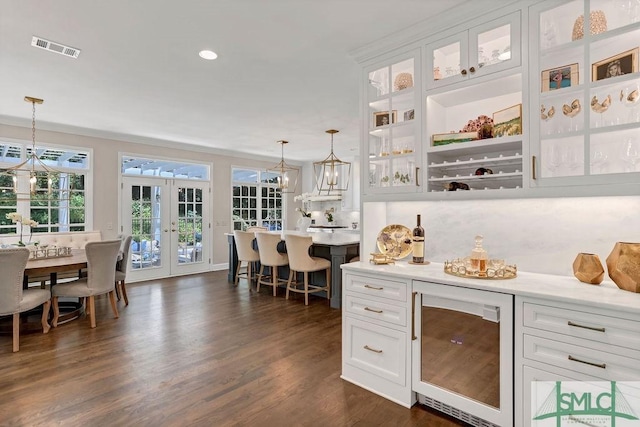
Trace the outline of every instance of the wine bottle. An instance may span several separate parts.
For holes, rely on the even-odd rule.
[[[413,229],[412,236],[412,263],[424,263],[424,247],[425,233],[423,228],[421,225],[421,215],[417,214],[417,226]]]

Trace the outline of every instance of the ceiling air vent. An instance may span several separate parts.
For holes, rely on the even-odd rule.
[[[33,35],[31,45],[36,47],[66,56],[74,58],[78,58],[80,50],[75,48],[63,45],[59,43],[53,42]]]

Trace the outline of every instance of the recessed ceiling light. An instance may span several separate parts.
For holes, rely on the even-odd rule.
[[[214,52],[210,50],[203,50],[199,52],[199,56],[207,60],[212,60],[216,59],[218,55]]]

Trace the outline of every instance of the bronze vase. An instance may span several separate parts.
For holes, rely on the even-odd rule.
[[[579,253],[573,263],[573,272],[576,278],[577,278],[582,282],[592,284],[599,284],[603,281],[605,272],[602,264],[597,254]]]
[[[606,260],[607,269],[610,277],[620,289],[626,290],[631,292],[640,293],[640,243],[617,242],[612,251]]]

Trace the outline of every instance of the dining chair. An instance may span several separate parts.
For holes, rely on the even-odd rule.
[[[285,234],[285,241],[289,262],[290,273],[287,284],[286,295],[286,299],[289,299],[289,292],[303,293],[305,297],[305,305],[308,305],[308,298],[310,293],[326,291],[327,299],[330,299],[331,269],[331,261],[317,257],[313,257],[309,255],[309,249],[312,244],[312,237],[289,234]],[[325,285],[309,283],[309,273],[325,270],[326,274]],[[303,273],[303,282],[301,283],[295,280],[296,273]]]
[[[88,311],[91,329],[96,327],[95,296],[108,293],[115,318],[119,318],[116,303],[114,286],[115,280],[116,265],[121,243],[121,239],[90,242],[85,245],[88,269],[88,276],[76,281],[53,286],[52,290],[54,315],[52,325],[57,328],[59,314],[58,297],[71,297],[88,298]]]
[[[235,286],[237,286],[240,277],[246,278],[249,283],[249,288],[251,291],[251,283],[255,277],[252,273],[252,267],[253,263],[258,262],[260,258],[258,250],[254,249],[253,244],[256,234],[253,232],[234,230],[234,237],[238,258],[235,281]],[[243,262],[247,264],[245,273],[241,273],[241,269]]]
[[[125,285],[127,270],[130,263],[129,255],[132,237],[131,235],[128,235],[122,239],[122,245],[119,252],[122,254],[122,258],[116,262],[115,281],[115,290],[119,300],[121,295],[124,300],[126,307],[128,304],[128,298],[126,290],[126,283]]]
[[[261,267],[257,282],[257,292],[259,292],[261,283],[273,287],[273,296],[277,295],[277,286],[281,283],[286,284],[286,279],[282,279],[278,278],[278,267],[290,264],[286,253],[280,253],[277,249],[278,245],[281,241],[281,235],[261,232],[254,234],[257,241],[259,256]],[[270,268],[270,275],[264,275],[266,267]]]
[[[29,250],[26,248],[10,248],[6,249],[0,249],[0,270],[2,274],[0,278],[0,316],[13,315],[13,352],[19,352],[20,313],[30,310],[43,304],[43,311],[41,320],[43,333],[47,333],[50,327],[47,321],[51,301],[50,290],[34,288],[30,289],[23,289],[23,281],[24,271],[29,258]]]

